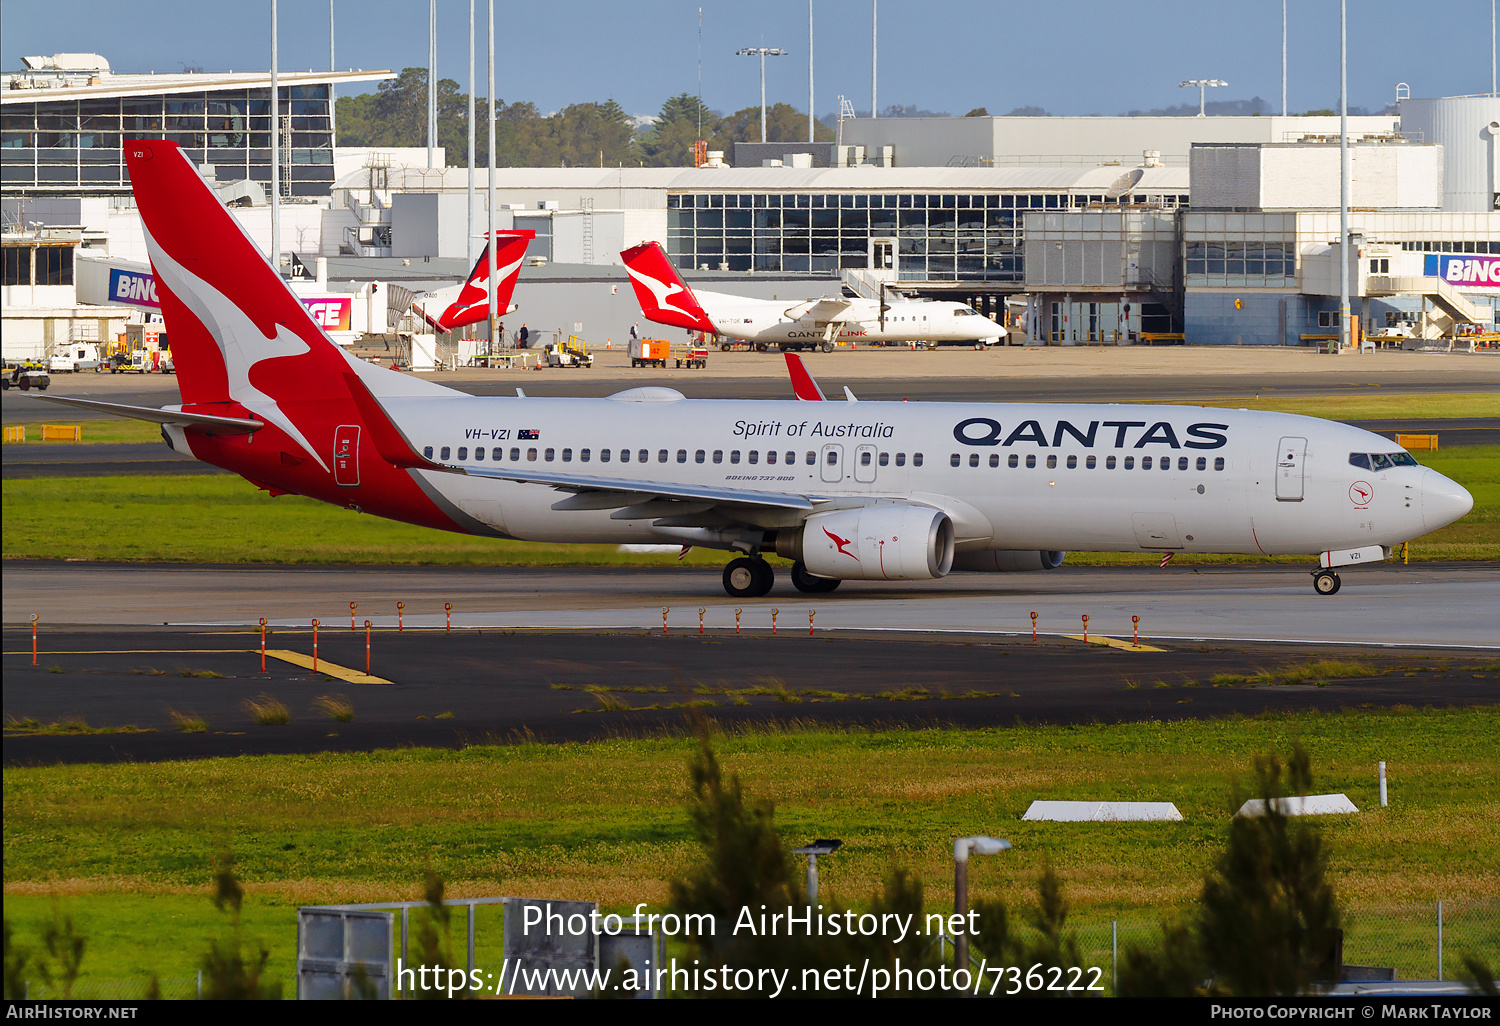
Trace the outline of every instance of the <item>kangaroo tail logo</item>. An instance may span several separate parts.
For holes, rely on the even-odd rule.
[[[650,241],[620,253],[643,313],[648,319],[658,323],[717,334],[717,330],[691,290],[681,279],[658,243]]]
[[[845,547],[851,543],[851,539],[843,538],[834,534],[825,527],[821,529],[835,545],[839,553],[859,561],[859,557]]]

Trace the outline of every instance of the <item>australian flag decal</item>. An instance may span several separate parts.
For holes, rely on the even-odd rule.
[[[539,440],[540,433],[538,429],[519,429],[517,435],[518,440]]]

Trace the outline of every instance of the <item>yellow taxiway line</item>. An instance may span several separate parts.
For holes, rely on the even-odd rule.
[[[1164,652],[1169,650],[1142,644],[1134,644],[1110,637],[1097,635],[1086,637],[1079,635],[1065,635],[1064,637],[1074,640],[1085,641],[1090,644],[1095,644],[1132,652]]]

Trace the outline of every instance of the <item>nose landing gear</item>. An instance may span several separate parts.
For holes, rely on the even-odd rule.
[[[1313,583],[1315,592],[1319,595],[1327,596],[1335,594],[1340,590],[1341,582],[1339,575],[1330,569],[1321,569],[1313,573]]]
[[[759,555],[751,557],[738,557],[726,565],[723,575],[723,586],[728,595],[734,598],[751,598],[764,596],[771,590],[774,583],[774,571]]]

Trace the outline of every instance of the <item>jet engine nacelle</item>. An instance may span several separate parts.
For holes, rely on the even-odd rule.
[[[901,580],[941,578],[949,572],[954,560],[954,527],[946,513],[929,507],[901,504],[883,504],[816,514],[807,519],[801,532],[799,557],[812,575],[849,580]]]
[[[1016,572],[1055,569],[1063,564],[1066,553],[1061,551],[1013,550],[981,550],[960,553],[955,556],[952,567],[953,571],[989,572]]]

